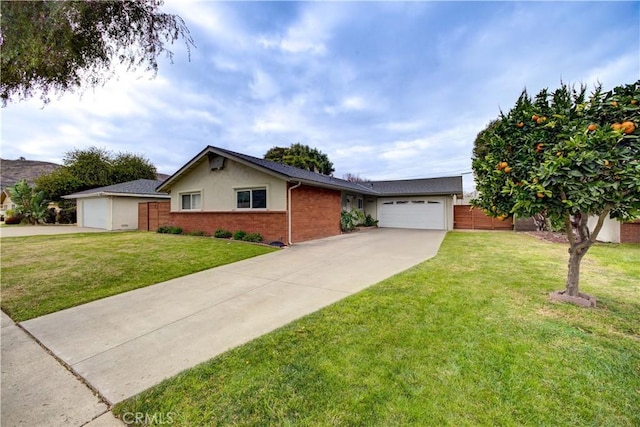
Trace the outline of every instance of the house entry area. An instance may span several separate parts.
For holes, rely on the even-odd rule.
[[[378,218],[380,227],[397,228],[408,228],[421,229],[442,230],[446,229],[445,214],[445,200],[441,198],[411,197],[406,197],[402,198],[383,198],[378,200]]]

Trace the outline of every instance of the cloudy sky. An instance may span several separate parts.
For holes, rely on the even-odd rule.
[[[124,74],[97,89],[55,98],[44,108],[39,98],[2,108],[1,153],[3,159],[27,158],[61,163],[65,151],[94,145],[115,152],[123,151],[142,154],[156,165],[159,172],[171,174],[209,144],[260,157],[270,148],[299,142],[320,149],[333,161],[338,178],[349,172],[370,179],[397,179],[457,175],[470,172],[470,156],[475,135],[503,109],[509,110],[524,87],[534,94],[543,87],[556,88],[561,81],[593,85],[598,80],[608,89],[640,79],[640,2],[330,2],[221,2],[168,0],[163,10],[181,15],[189,27],[197,48],[192,50],[190,61],[183,43],[174,45],[174,64],[163,59],[155,80],[141,72]],[[472,175],[465,174],[465,192],[473,189]]]

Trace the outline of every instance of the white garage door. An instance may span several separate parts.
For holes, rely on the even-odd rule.
[[[103,198],[96,199],[87,199],[83,201],[83,226],[86,227],[102,229],[106,229],[107,203],[107,199]]]
[[[413,197],[407,198],[379,199],[379,227],[402,228],[431,229],[441,230],[445,229],[445,204],[444,199],[438,198],[428,198]]]

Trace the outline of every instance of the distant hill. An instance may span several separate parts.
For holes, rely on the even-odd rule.
[[[35,180],[41,176],[52,172],[63,166],[55,163],[31,160],[14,160],[0,159],[0,187],[3,189],[12,186],[17,182],[25,178],[31,186],[35,186]],[[156,179],[164,181],[171,175],[158,173]]]
[[[0,185],[2,189],[12,186],[16,183],[24,179],[32,186],[35,184],[35,180],[41,176],[52,172],[61,167],[61,165],[49,162],[30,160],[14,160],[0,159]]]

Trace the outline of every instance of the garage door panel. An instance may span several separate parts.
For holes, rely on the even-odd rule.
[[[107,200],[103,198],[98,199],[89,199],[83,201],[83,226],[91,228],[106,229],[107,205]]]
[[[399,198],[395,199],[384,199],[380,205],[379,225],[382,227],[399,228],[438,229],[445,229],[445,205],[444,200],[440,199],[414,198]]]

